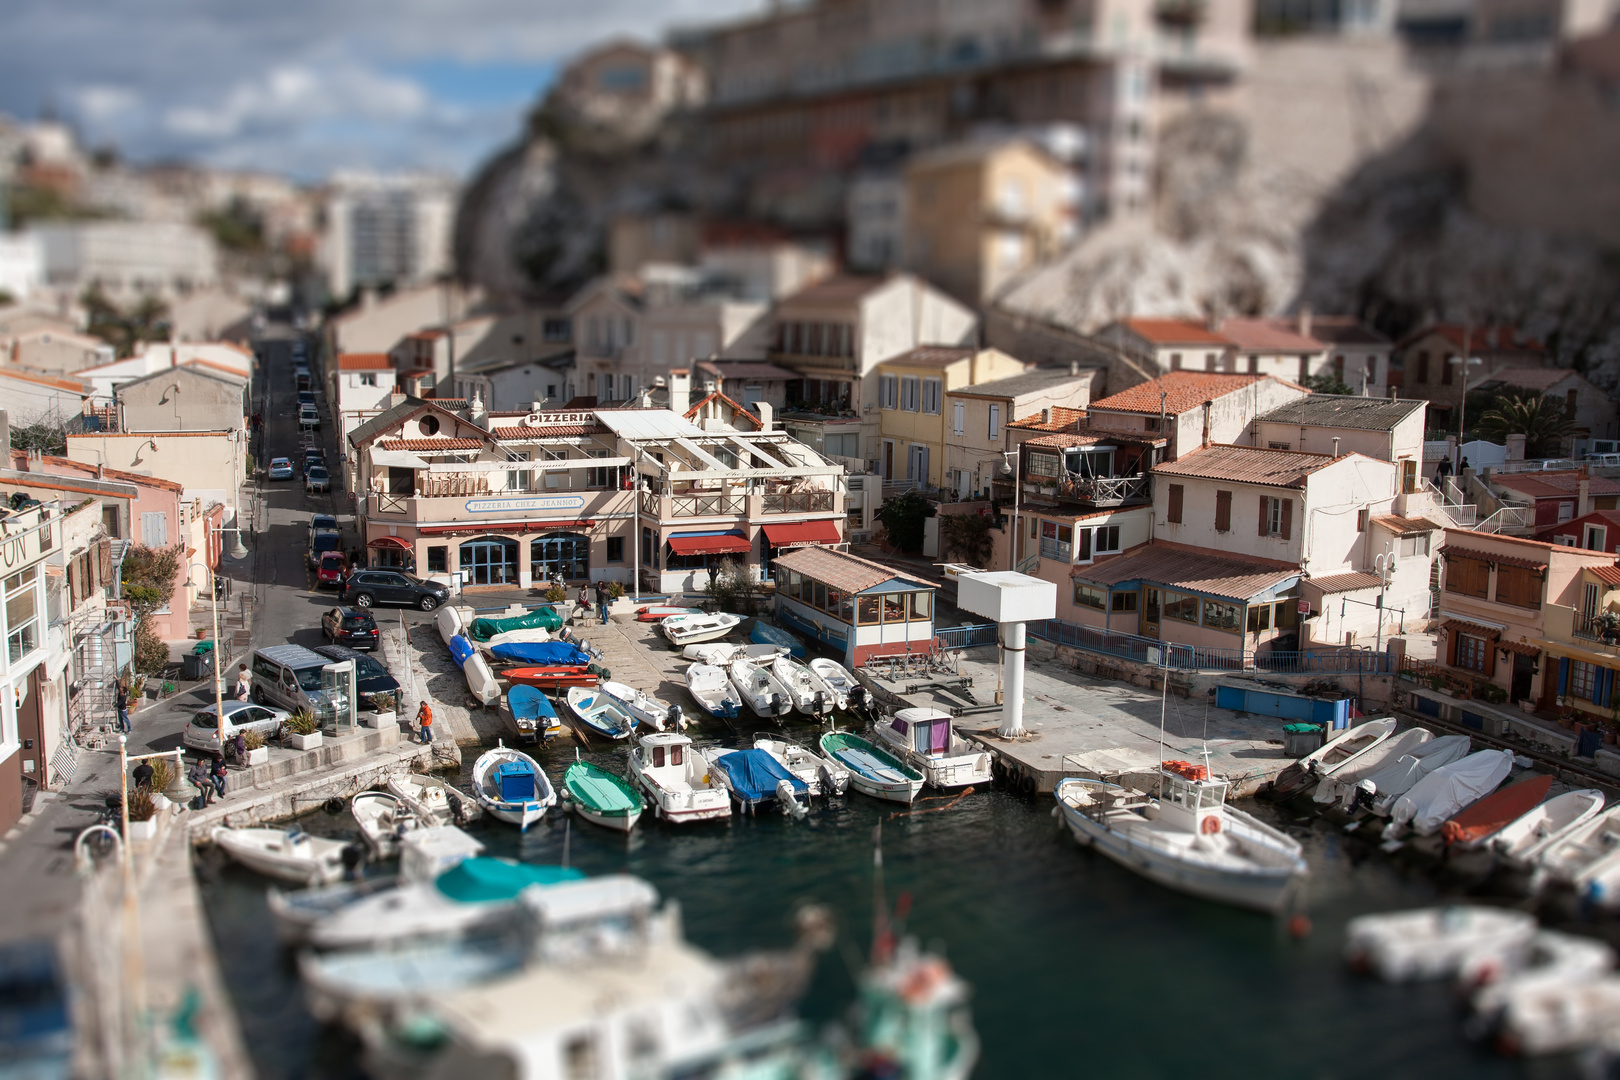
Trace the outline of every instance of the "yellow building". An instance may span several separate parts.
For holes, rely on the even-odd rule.
[[[1075,238],[1080,187],[1072,171],[1029,141],[1016,140],[964,143],[916,156],[906,169],[905,261],[910,269],[962,299],[976,303],[992,298],[1014,276],[1051,257]]]
[[[880,420],[879,473],[886,479],[912,479],[929,488],[939,488],[945,463],[946,427],[945,394],[966,387],[1022,373],[1028,365],[995,349],[974,350],[966,348],[920,347],[878,365]]]

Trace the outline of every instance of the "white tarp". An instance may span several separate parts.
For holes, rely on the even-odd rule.
[[[373,467],[397,467],[419,469],[426,469],[430,467],[428,462],[422,458],[407,451],[399,450],[388,450],[378,447],[374,447],[370,450]]]
[[[1375,797],[1403,795],[1428,774],[1441,767],[1457,761],[1467,754],[1471,744],[1467,736],[1454,735],[1435,738],[1413,749],[1368,775],[1363,779],[1373,785]]]
[[[1408,820],[1419,835],[1429,835],[1438,830],[1442,823],[1460,810],[1495,790],[1513,768],[1513,753],[1503,750],[1484,750],[1431,772],[1397,800],[1392,811],[1392,828],[1398,828]]]

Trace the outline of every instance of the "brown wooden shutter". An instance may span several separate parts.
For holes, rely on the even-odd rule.
[[[1456,628],[1449,628],[1447,635],[1447,664],[1454,667],[1457,663],[1458,646],[1460,634]]]
[[[1258,536],[1264,537],[1268,535],[1269,497],[1261,495],[1258,501],[1259,505]]]
[[[1172,483],[1169,487],[1168,502],[1168,521],[1172,523],[1181,523],[1183,519],[1183,508],[1184,486]]]
[[[1493,677],[1496,664],[1496,657],[1498,640],[1488,638],[1484,642],[1485,655],[1484,660],[1484,677],[1488,679]]]
[[[1284,540],[1291,540],[1291,524],[1293,499],[1284,499],[1282,503],[1281,526],[1281,535]]]
[[[1228,491],[1216,491],[1216,508],[1215,527],[1218,532],[1229,532],[1231,527],[1231,509],[1232,493]]]

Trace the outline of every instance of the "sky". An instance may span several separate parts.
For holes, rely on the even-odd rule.
[[[265,170],[316,181],[338,168],[423,169],[463,176],[520,132],[522,116],[572,54],[617,36],[654,40],[669,26],[713,22],[760,7],[760,0],[269,0],[6,0],[0,44],[0,112],[26,121],[48,110],[75,125],[88,146],[114,145],[130,161],[188,160],[220,167]]]

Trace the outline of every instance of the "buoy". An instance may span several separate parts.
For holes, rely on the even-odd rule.
[[[1294,913],[1287,921],[1287,930],[1290,936],[1298,940],[1306,938],[1311,932],[1312,926],[1308,917],[1302,913]]]

